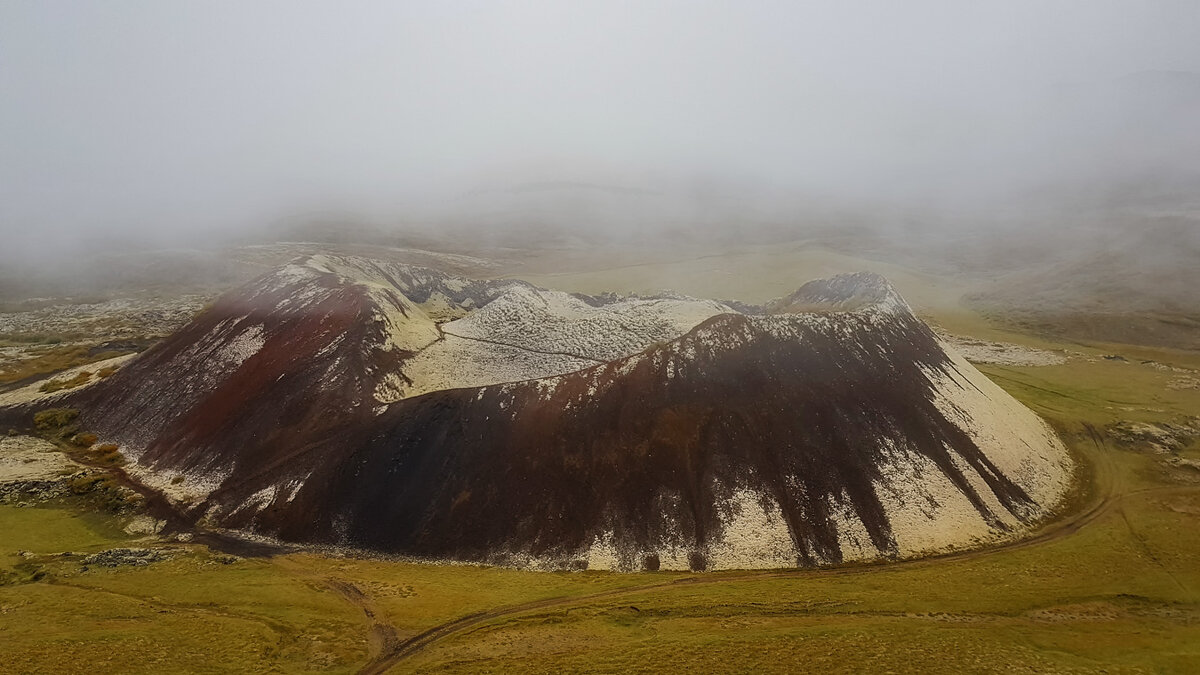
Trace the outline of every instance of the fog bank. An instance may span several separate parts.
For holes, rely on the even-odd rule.
[[[953,228],[990,228],[1008,220],[1039,223],[1047,214],[1143,205],[1194,213],[1200,153],[1200,7],[1193,2],[1076,2],[619,3],[605,2],[317,3],[5,2],[0,8],[0,226],[8,260],[84,241],[171,246],[200,244],[313,213],[336,213],[394,228],[551,226],[617,236],[673,227],[719,231],[752,222],[791,227],[841,217],[882,223],[913,217]]]

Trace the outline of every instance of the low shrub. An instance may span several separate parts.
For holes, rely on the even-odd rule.
[[[115,478],[104,473],[84,473],[69,481],[67,485],[68,489],[74,494],[80,495],[87,494],[99,489],[114,489],[120,487]]]
[[[77,367],[109,359],[136,351],[132,349],[113,349],[93,352],[91,347],[85,344],[48,347],[33,347],[28,350],[29,358],[0,368],[0,384],[6,384],[20,381],[37,376],[51,374]]]
[[[36,429],[43,431],[52,431],[66,426],[72,423],[78,416],[79,412],[77,409],[63,408],[52,408],[35,413],[34,418],[34,422]]]
[[[88,453],[89,457],[95,462],[111,466],[117,466],[125,463],[126,460],[116,444],[106,443],[93,447]]]
[[[73,377],[65,380],[51,380],[43,384],[39,387],[39,391],[46,393],[50,393],[66,389],[77,387],[87,383],[91,379],[92,373],[88,371],[81,371]]]
[[[90,447],[96,444],[98,440],[97,434],[91,433],[78,433],[71,438],[71,442],[75,445],[86,448]]]
[[[142,496],[123,487],[115,476],[106,472],[93,471],[81,474],[67,483],[68,488],[73,494],[84,496],[100,509],[113,513],[125,513],[138,508],[144,500]]]

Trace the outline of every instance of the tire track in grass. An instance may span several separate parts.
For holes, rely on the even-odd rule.
[[[714,573],[579,596],[561,596],[471,613],[433,627],[401,642],[392,650],[370,661],[359,671],[360,675],[375,675],[386,672],[438,642],[490,621],[544,609],[580,606],[596,601],[647,592],[662,591],[711,584],[773,579],[817,578],[860,575],[891,569],[913,568],[957,561],[967,561],[1056,542],[1072,535],[1118,506],[1122,497],[1161,492],[1186,492],[1200,489],[1196,487],[1165,486],[1126,492],[1110,455],[1112,451],[1104,440],[1103,434],[1089,424],[1084,424],[1095,451],[1089,459],[1094,471],[1091,482],[1095,490],[1093,498],[1070,517],[1047,524],[1031,536],[987,548],[953,552],[899,561],[884,560],[818,569],[788,569],[726,574]]]
[[[397,650],[401,644],[396,627],[389,620],[386,613],[375,603],[374,599],[353,583],[342,579],[323,576],[309,570],[295,561],[286,557],[281,556],[271,559],[274,564],[296,577],[309,580],[320,584],[331,590],[343,600],[361,612],[369,627],[367,636],[368,642],[368,663]]]

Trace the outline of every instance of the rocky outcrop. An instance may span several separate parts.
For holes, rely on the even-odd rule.
[[[70,484],[89,475],[91,470],[71,460],[50,442],[35,437],[15,436],[0,436],[0,503],[24,505],[33,504],[58,498],[71,494]]]

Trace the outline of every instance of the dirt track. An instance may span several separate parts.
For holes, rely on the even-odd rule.
[[[1070,516],[1047,524],[1031,536],[986,548],[955,552],[901,561],[881,561],[815,569],[787,569],[726,573],[710,573],[580,596],[564,596],[549,598],[472,613],[438,625],[405,640],[400,640],[396,629],[369,596],[351,583],[333,577],[318,580],[362,612],[369,626],[369,660],[358,672],[362,674],[384,673],[436,643],[473,627],[498,619],[544,609],[578,606],[601,600],[649,592],[663,592],[691,586],[767,579],[828,577],[867,574],[881,570],[937,564],[952,561],[970,560],[1056,541],[1071,535],[1119,505],[1122,497],[1153,492],[1186,492],[1197,488],[1168,486],[1129,492],[1114,466],[1102,433],[1089,425],[1085,425],[1095,449],[1088,459],[1091,470],[1091,498]],[[118,467],[102,467],[112,471],[122,484],[148,497],[148,511],[159,518],[167,520],[169,529],[192,532],[196,541],[222,551],[247,556],[270,556],[295,550],[252,542],[195,528],[193,521],[161,495]],[[280,557],[275,560],[296,572],[301,572]]]
[[[1102,433],[1090,425],[1085,425],[1095,449],[1090,464],[1094,474],[1091,478],[1092,498],[1071,516],[1047,524],[1032,536],[987,548],[955,552],[903,561],[884,561],[817,569],[790,569],[726,574],[712,573],[581,596],[555,597],[469,614],[431,628],[396,644],[394,648],[381,652],[358,672],[362,675],[385,673],[405,660],[444,639],[468,629],[493,620],[537,610],[583,605],[599,600],[654,591],[668,592],[672,589],[691,587],[695,585],[782,578],[828,577],[867,574],[886,568],[912,567],[981,558],[999,553],[1032,547],[1059,540],[1071,535],[1117,506],[1123,497],[1154,492],[1193,491],[1195,487],[1166,487],[1126,492],[1109,455],[1112,451],[1105,442]]]

